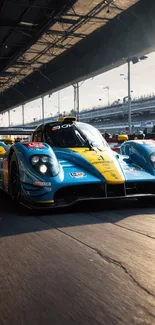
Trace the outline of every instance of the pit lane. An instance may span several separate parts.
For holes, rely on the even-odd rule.
[[[52,211],[37,215],[29,212],[23,207],[13,203],[8,196],[0,192],[0,307],[0,324],[11,325],[42,325],[47,324],[58,325],[76,325],[141,324],[155,324],[155,208],[148,206],[146,201],[143,205],[135,200],[120,202],[112,201],[97,208],[92,203],[88,206],[76,207],[68,210]]]

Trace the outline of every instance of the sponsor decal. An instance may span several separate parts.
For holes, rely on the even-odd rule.
[[[103,175],[107,173],[110,173],[111,177],[112,177],[116,179],[118,179],[117,175],[115,174],[113,170],[107,170],[103,172]]]
[[[33,185],[42,187],[43,185],[43,187],[46,186],[44,187],[51,186],[51,182],[43,182],[35,181],[33,184]]]
[[[52,127],[52,131],[54,131],[60,129],[64,129],[72,127],[72,125],[70,124],[62,124],[64,125],[59,125]]]
[[[100,164],[104,164],[105,166],[110,164],[114,162],[113,161],[109,161],[101,160],[100,161],[96,161],[92,163],[93,165]]]
[[[70,173],[70,176],[73,178],[82,178],[88,176],[84,173],[82,172],[74,172]]]
[[[98,158],[98,160],[103,161],[104,159],[102,155],[101,154]]]
[[[119,178],[115,175],[117,174],[112,173],[110,173],[113,178],[117,179]]]
[[[38,142],[30,142],[28,143],[23,143],[23,145],[27,147],[29,149],[42,149],[46,147],[42,144],[44,143]]]
[[[126,171],[128,171],[133,173],[136,174],[140,173],[141,170],[140,170],[133,168],[128,167],[123,169]]]
[[[54,126],[53,128],[52,126],[52,131],[54,131],[61,128],[59,127],[61,126]]]
[[[45,191],[50,192],[52,191],[52,188],[50,187],[45,187]]]

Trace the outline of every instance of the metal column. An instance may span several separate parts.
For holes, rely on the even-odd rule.
[[[76,98],[76,85],[73,85],[74,91],[74,112],[76,112],[76,101],[77,103]]]
[[[81,119],[80,118],[79,111],[79,83],[77,83],[77,120]]]
[[[58,115],[60,119],[60,92],[58,92]]]
[[[131,118],[131,85],[130,70],[130,63],[131,63],[129,59],[127,63],[128,63],[128,129],[129,127],[128,133],[130,134],[132,133]]]
[[[24,114],[24,105],[22,105],[22,124],[24,127],[24,119],[25,121]]]
[[[108,106],[110,106],[110,89],[111,88],[107,87],[108,93]]]
[[[73,84],[74,90],[74,112],[75,110],[77,120],[79,120],[79,83],[78,83],[74,85]]]
[[[45,110],[44,103],[44,96],[42,96],[42,119],[44,123],[44,108]]]
[[[11,123],[10,114],[10,110],[8,110],[8,123],[10,129]]]
[[[110,106],[110,87],[108,86],[103,87],[104,91],[106,89],[108,92],[108,106]]]

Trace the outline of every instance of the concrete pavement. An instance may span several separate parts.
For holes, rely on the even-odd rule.
[[[151,207],[141,207],[135,200],[127,203],[110,203],[103,208],[87,207],[75,208],[71,210],[48,212],[44,215],[35,216],[16,204],[12,203],[9,197],[1,193],[0,208],[0,320],[0,325],[43,325],[47,324],[54,325],[91,325],[104,325],[131,324],[135,325],[155,324],[155,209]]]

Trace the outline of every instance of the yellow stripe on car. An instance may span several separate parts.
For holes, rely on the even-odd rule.
[[[74,151],[75,151],[85,158],[88,161],[103,175],[106,180],[108,184],[123,184],[125,181],[125,179],[122,171],[117,160],[109,148],[107,148],[109,147],[105,148],[101,151],[97,150],[99,151],[90,150],[86,148],[69,148]]]
[[[54,204],[54,200],[48,200],[46,201],[34,201],[37,203],[46,204],[47,203]]]

